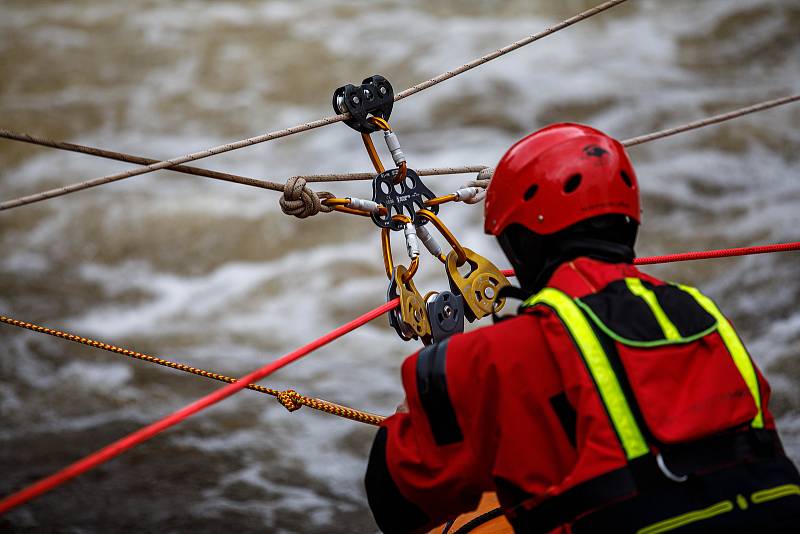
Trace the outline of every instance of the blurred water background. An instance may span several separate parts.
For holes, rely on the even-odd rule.
[[[171,0],[138,2],[1,0],[0,5],[0,127],[158,158],[167,158],[329,115],[332,89],[375,73],[386,75],[398,91],[590,7],[595,0],[434,1],[336,0],[201,2]],[[282,215],[274,192],[162,171],[0,214],[0,312],[238,377],[384,301],[386,287],[376,227],[360,218],[328,213],[302,221]],[[495,163],[512,141],[553,121],[585,121],[623,139],[793,92],[800,88],[800,2],[796,0],[633,0],[619,7],[395,105],[392,120],[412,167]],[[374,428],[309,410],[289,414],[274,399],[246,391],[0,520],[0,529],[39,532],[222,532],[373,532],[361,482]],[[800,105],[781,108],[630,150],[644,191],[644,220],[638,255],[797,240],[800,223]],[[0,325],[0,494],[10,492],[221,386],[213,382],[34,333]],[[772,405],[790,455],[800,460],[800,270],[796,253],[650,267],[648,272],[704,287],[731,316],[775,390]],[[418,345],[404,342],[380,319],[275,375],[265,383],[387,414],[402,399],[398,365]],[[280,181],[293,174],[371,169],[357,133],[339,124],[202,161],[201,166]],[[5,199],[129,168],[124,164],[0,140],[0,196]],[[454,204],[440,212],[464,243],[506,267],[495,242],[481,234],[481,207]],[[447,286],[439,263],[428,256],[416,281],[422,292]],[[369,182],[314,186],[343,195],[370,196]],[[444,195],[470,176],[427,178],[429,187]]]

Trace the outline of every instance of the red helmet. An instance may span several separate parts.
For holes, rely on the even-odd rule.
[[[538,234],[551,234],[586,219],[608,214],[623,214],[640,223],[640,205],[636,175],[623,147],[618,141],[591,127],[568,123],[561,123],[546,127],[525,137],[512,146],[501,159],[496,168],[487,191],[485,206],[485,233],[498,236],[511,224],[518,223]]]

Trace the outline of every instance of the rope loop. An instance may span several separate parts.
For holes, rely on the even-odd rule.
[[[299,409],[304,405],[301,402],[301,395],[294,390],[290,389],[281,392],[277,395],[277,399],[290,413]]]
[[[476,179],[468,181],[463,187],[480,187],[483,191],[479,192],[476,196],[464,200],[465,203],[470,204],[476,204],[484,200],[486,193],[486,188],[488,187],[494,171],[492,167],[487,167],[478,172]]]
[[[302,219],[315,215],[320,212],[330,213],[334,208],[330,206],[326,206],[321,203],[321,199],[333,198],[334,194],[327,192],[322,192],[316,193],[308,187],[304,178],[297,176],[288,179],[284,187],[283,194],[279,201],[282,210],[285,214],[294,216]]]

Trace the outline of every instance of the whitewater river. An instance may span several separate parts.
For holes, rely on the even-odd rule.
[[[595,0],[439,1],[351,1],[145,2],[0,0],[0,128],[160,158],[168,158],[329,115],[332,90],[380,72],[400,90],[593,6]],[[242,375],[384,301],[386,289],[378,230],[369,220],[332,213],[301,220],[282,215],[275,192],[163,171],[0,213],[0,313],[234,376]],[[392,120],[412,167],[495,163],[513,140],[554,121],[585,121],[623,139],[800,90],[800,2],[796,0],[631,0],[622,6],[396,104]],[[374,532],[361,482],[374,428],[305,409],[290,414],[272,398],[247,390],[0,520],[0,529],[30,532]],[[637,252],[643,255],[800,239],[800,103],[631,149],[644,194],[644,223]],[[219,387],[219,383],[0,324],[0,494],[7,494]],[[800,256],[786,253],[648,268],[648,272],[704,287],[731,316],[774,388],[773,405],[790,455],[800,460]],[[403,398],[397,369],[417,344],[400,340],[382,318],[283,370],[265,382],[385,415]],[[200,166],[279,181],[294,174],[371,169],[357,133],[340,124],[198,162]],[[0,196],[2,200],[130,168],[125,164],[0,139]],[[481,233],[481,207],[453,203],[439,212],[465,244],[507,267],[495,243]],[[422,292],[447,287],[441,264],[426,255],[416,283]],[[370,196],[369,182],[315,185],[341,195]],[[450,193],[471,176],[427,178],[436,193]]]

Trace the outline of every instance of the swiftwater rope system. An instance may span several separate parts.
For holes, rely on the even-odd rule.
[[[440,206],[453,202],[475,204],[482,201],[493,170],[483,164],[415,170],[410,168],[397,136],[388,122],[394,103],[627,1],[615,0],[605,2],[555,25],[396,94],[388,80],[376,74],[358,85],[348,84],[334,91],[332,102],[336,115],[163,161],[151,158],[58,141],[0,129],[0,137],[140,165],[130,170],[0,202],[0,211],[26,205],[163,169],[282,192],[279,204],[284,213],[301,218],[334,211],[369,218],[380,229],[383,261],[389,283],[386,302],[340,327],[238,379],[54,329],[0,315],[4,323],[226,383],[224,387],[70,465],[60,471],[0,500],[0,515],[51,490],[155,436],[195,414],[246,388],[274,397],[291,412],[303,406],[362,423],[378,425],[385,417],[288,390],[281,391],[255,384],[276,371],[387,313],[392,327],[403,340],[419,339],[423,344],[435,343],[463,330],[465,321],[473,322],[502,309],[505,300],[496,298],[514,272],[500,270],[486,258],[463,246],[438,215]],[[204,158],[336,123],[342,122],[359,133],[376,172],[294,176],[282,183],[241,176],[184,165]],[[800,93],[771,100],[673,128],[625,140],[621,144],[630,147],[800,100]],[[800,250],[800,242],[639,258],[634,263],[641,265]],[[421,295],[412,281],[420,263],[420,242],[444,267],[450,289]],[[331,193],[311,191],[307,183],[348,181],[371,180],[372,198],[338,197]],[[423,183],[422,176],[477,173],[477,177],[452,193],[438,197]],[[403,232],[409,265],[395,265],[391,247],[391,234]],[[371,134],[381,132],[395,167],[386,169],[372,141]],[[433,226],[450,247],[446,254],[428,227]]]

